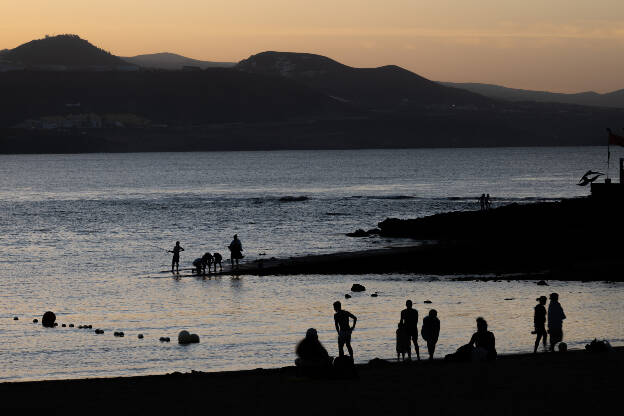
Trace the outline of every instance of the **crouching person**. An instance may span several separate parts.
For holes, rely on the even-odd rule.
[[[310,376],[323,376],[329,373],[332,363],[330,356],[319,340],[317,332],[315,328],[309,328],[304,339],[297,344],[296,351],[297,358],[295,361],[299,374]]]

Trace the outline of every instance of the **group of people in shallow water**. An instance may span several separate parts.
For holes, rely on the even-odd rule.
[[[543,295],[537,299],[538,303],[534,309],[534,330],[531,334],[536,334],[534,353],[536,353],[541,340],[546,350],[548,333],[550,336],[550,351],[554,351],[556,344],[563,340],[563,321],[566,317],[559,302],[557,293],[551,293],[548,313],[545,306],[547,298]],[[448,360],[463,361],[486,361],[495,360],[497,356],[495,335],[488,329],[487,321],[482,317],[477,317],[476,322],[477,329],[467,344],[462,346],[454,353],[446,356]],[[413,343],[417,359],[421,360],[418,342],[418,311],[413,308],[412,300],[407,300],[405,309],[400,312],[400,319],[396,333],[396,345],[397,361],[411,360],[411,344]],[[334,361],[318,339],[318,331],[314,328],[309,328],[306,333],[305,338],[298,343],[295,351],[297,356],[295,362],[298,367],[305,369],[319,369],[331,367]],[[351,336],[357,322],[357,317],[349,311],[342,309],[341,302],[337,301],[333,303],[334,311],[334,322],[337,335],[339,357],[335,360],[345,360],[344,347],[348,352],[348,360],[353,363],[353,349],[351,343]],[[436,346],[440,332],[440,322],[435,309],[431,309],[428,314],[423,320],[420,334],[426,343],[429,355],[429,360],[433,360]],[[545,328],[548,323],[548,332]]]
[[[221,254],[217,252],[212,253],[206,252],[203,256],[195,259],[192,263],[194,272],[199,275],[209,273],[213,270],[216,274],[218,265],[221,271],[223,270],[222,263],[223,258]],[[242,253],[243,249],[242,244],[237,234],[235,234],[232,241],[229,246],[232,268],[239,268],[239,260],[244,257]],[[183,247],[180,246],[180,242],[176,241],[175,245],[172,250],[168,250],[169,253],[173,253],[171,268],[172,273],[176,272],[179,273],[180,252],[185,251]]]

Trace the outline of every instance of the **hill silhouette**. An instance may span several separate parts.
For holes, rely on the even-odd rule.
[[[89,42],[76,35],[66,34],[55,36],[49,36],[42,39],[33,40],[10,50],[4,50],[0,56],[4,61],[21,65],[27,68],[44,69],[51,67],[59,67],[55,69],[70,69],[94,67],[115,68],[129,67],[128,63],[106,51],[93,45]]]
[[[493,100],[472,92],[442,85],[427,79],[405,69],[392,65],[375,68],[356,68],[345,65],[324,56],[304,53],[280,52],[269,51],[254,55],[242,61],[235,67],[239,70],[259,74],[289,78],[341,100],[373,109],[395,109],[428,106],[467,106],[488,107],[493,104]]]
[[[601,94],[591,91],[578,93],[558,93],[510,88],[493,84],[473,83],[460,83],[442,82],[442,84],[471,91],[488,97],[510,101],[522,101],[553,102],[591,106],[595,106],[619,108],[624,108],[624,89],[617,90],[609,93]]]
[[[197,60],[173,53],[163,52],[164,53],[144,54],[131,57],[122,57],[123,60],[131,64],[146,68],[170,70],[181,70],[185,66],[194,66],[203,69],[219,67],[231,67],[237,64],[236,63],[226,62],[217,62]]]

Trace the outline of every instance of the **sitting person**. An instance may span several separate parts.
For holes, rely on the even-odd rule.
[[[298,358],[295,361],[296,366],[300,368],[313,369],[330,368],[332,362],[327,351],[319,341],[317,331],[313,328],[309,328],[304,339],[299,342],[296,347],[296,354]]]
[[[495,338],[493,333],[488,330],[488,325],[484,318],[480,317],[476,319],[477,325],[477,332],[473,334],[468,345],[473,346],[472,355],[472,360],[475,361],[495,360],[497,356],[495,345]]]
[[[405,361],[405,355],[408,354],[408,357],[411,357],[411,344],[409,334],[403,323],[399,322],[398,327],[396,331],[396,345],[397,361],[400,361],[402,356],[402,360]]]

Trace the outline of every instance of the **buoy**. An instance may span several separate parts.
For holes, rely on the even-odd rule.
[[[48,311],[43,314],[42,321],[42,325],[45,327],[54,327],[55,319],[56,321],[56,316],[53,312],[49,311]]]
[[[178,336],[178,340],[179,344],[187,344],[191,343],[191,342],[190,338],[191,336],[189,332],[185,330],[181,330]]]

